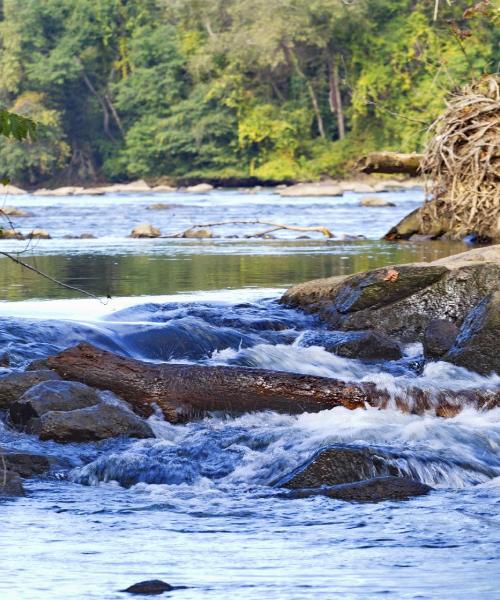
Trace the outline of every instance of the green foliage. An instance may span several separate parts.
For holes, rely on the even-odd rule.
[[[11,137],[0,148],[0,169],[21,183],[41,184],[52,178],[87,181],[102,176],[113,179],[148,176],[210,174],[254,175],[267,180],[307,179],[340,174],[353,158],[371,149],[417,150],[422,147],[427,127],[442,109],[449,91],[499,66],[498,12],[487,2],[471,7],[469,0],[441,3],[438,21],[433,21],[433,3],[420,0],[168,0],[3,0],[0,15],[0,104],[19,116],[0,111],[0,130]],[[35,140],[33,121],[41,123]],[[30,139],[24,147],[18,144],[21,137]]]

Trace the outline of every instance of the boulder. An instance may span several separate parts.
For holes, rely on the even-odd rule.
[[[367,448],[343,447],[332,447],[320,450],[310,459],[282,479],[274,484],[278,487],[283,487],[291,489],[314,488],[350,483],[380,476],[400,476],[397,466],[389,462],[389,456],[384,453]]]
[[[453,345],[458,334],[459,329],[455,323],[449,320],[441,319],[432,319],[424,331],[423,338],[423,342],[424,354],[426,358],[435,359],[441,358]]]
[[[158,185],[151,188],[152,193],[153,192],[162,193],[169,193],[176,192],[178,188],[167,185]]]
[[[39,419],[31,419],[29,423],[30,427],[30,432],[38,434],[41,440],[53,440],[59,442],[82,442],[97,441],[120,436],[139,438],[155,437],[148,424],[130,410],[118,405],[102,403],[90,407],[67,411],[53,411],[44,413]]]
[[[33,192],[33,195],[40,196],[70,196],[83,191],[85,188],[78,186],[65,186],[60,188],[52,189],[48,189],[42,188]]]
[[[215,188],[211,185],[207,183],[201,183],[199,184],[186,187],[186,192],[193,193],[207,193],[214,189]]]
[[[213,234],[210,230],[206,229],[191,229],[186,231],[185,231],[182,236],[184,238],[199,238],[197,239],[206,238],[212,238]]]
[[[30,217],[34,215],[29,212],[23,210],[16,207],[6,206],[0,206],[0,215],[4,215],[8,217]],[[1,187],[0,192],[1,194]]]
[[[282,303],[318,315],[333,329],[347,331],[374,330],[396,338],[404,343],[422,341],[425,329],[433,319],[446,319],[460,326],[470,310],[487,295],[500,288],[500,245],[474,250],[428,263],[419,263],[380,268],[358,274],[317,280],[294,286],[287,291],[282,298]]]
[[[338,184],[341,189],[345,192],[366,193],[371,193],[375,191],[373,186],[369,184],[357,181],[351,181],[342,181]]]
[[[121,591],[132,594],[143,595],[158,595],[168,591],[172,591],[178,589],[161,580],[147,580],[135,584]]]
[[[51,239],[51,238],[50,234],[46,231],[42,229],[34,229],[28,234],[27,234],[26,238],[31,239]]]
[[[283,498],[294,499],[307,498],[315,496],[325,496],[334,499],[353,502],[375,502],[401,500],[406,500],[411,497],[425,495],[429,493],[432,489],[430,486],[411,479],[399,477],[381,477],[323,488],[311,488],[294,490],[282,495]]]
[[[176,208],[180,205],[161,203],[155,203],[149,206],[148,205],[148,210],[169,210],[175,208]]]
[[[21,497],[25,496],[25,492],[23,487],[22,482],[18,474],[7,470],[3,470],[1,460],[0,463],[0,497]]]
[[[449,224],[442,218],[438,218],[432,208],[432,202],[429,202],[425,211],[420,207],[415,209],[403,218],[398,224],[393,227],[385,234],[384,239],[391,241],[398,240],[419,239],[414,236],[424,236],[425,239],[436,239],[444,235],[449,228]]]
[[[399,343],[388,337],[375,331],[343,332],[311,332],[304,335],[299,342],[301,346],[308,347],[314,345],[318,345],[324,347],[327,351],[346,358],[354,358],[364,360],[399,360],[402,356],[402,352]]]
[[[20,188],[10,184],[5,185],[1,184],[0,185],[0,194],[3,195],[23,195],[28,193],[28,192]]]
[[[80,195],[89,195],[93,196],[100,195],[104,195],[105,193],[105,189],[101,187],[93,187],[91,188],[85,188],[79,191],[75,192],[74,196],[75,195],[79,196]]]
[[[144,223],[136,226],[131,232],[130,237],[135,238],[158,238],[161,234],[160,230],[152,225],[150,224]]]
[[[0,378],[0,409],[4,409],[9,408],[11,404],[17,401],[27,390],[43,381],[56,380],[61,380],[61,378],[55,371],[44,369],[42,370],[35,370],[18,373],[12,373],[4,377]]]
[[[31,420],[36,419],[50,411],[68,411],[85,408],[101,403],[101,398],[96,390],[82,383],[70,381],[49,380],[37,384],[25,392],[18,401],[11,404],[9,414],[11,421],[18,427],[28,427]]]
[[[368,196],[360,199],[360,205],[368,207],[392,207],[396,206],[395,203],[383,198],[376,196]]]
[[[444,360],[480,373],[484,375],[488,375],[494,372],[500,374],[500,349],[499,345],[500,335],[500,290],[490,294],[474,307],[465,320],[452,347],[444,357]]]
[[[14,239],[21,240],[25,239],[23,235],[23,234],[16,230],[9,228],[4,228],[0,227],[0,239]]]
[[[373,185],[374,191],[379,192],[399,190],[404,189],[404,185],[402,181],[388,179],[390,180],[379,181]]]
[[[322,182],[316,183],[301,183],[290,186],[279,191],[280,195],[284,197],[304,197],[311,196],[315,197],[330,196],[340,196],[344,193],[342,188],[338,183]]]
[[[2,456],[9,471],[15,473],[23,478],[27,478],[42,474],[50,469],[50,461],[46,456],[39,454],[22,452],[7,450],[0,448],[0,456]],[[0,459],[0,481],[1,479],[1,468],[2,462]]]

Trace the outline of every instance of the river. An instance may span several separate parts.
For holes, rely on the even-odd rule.
[[[468,409],[450,420],[391,411],[337,409],[294,417],[266,413],[230,418],[215,417],[175,427],[154,416],[148,419],[157,437],[146,440],[114,440],[93,444],[57,444],[13,431],[0,423],[0,446],[35,451],[59,457],[51,475],[26,481],[27,498],[0,501],[1,563],[0,598],[30,600],[117,599],[125,596],[118,591],[140,580],[156,578],[187,587],[164,597],[293,600],[343,598],[497,598],[500,488],[500,411],[480,413]],[[275,302],[288,285],[313,278],[354,272],[394,263],[431,260],[467,249],[461,244],[429,243],[389,243],[378,241],[385,231],[423,200],[420,189],[380,194],[396,204],[391,208],[359,207],[359,193],[336,198],[282,198],[268,189],[255,194],[219,190],[209,194],[127,195],[62,198],[20,196],[6,201],[34,214],[15,221],[23,232],[41,226],[53,235],[53,240],[0,242],[0,251],[24,251],[23,259],[64,282],[103,297],[99,302],[32,274],[4,258],[0,260],[0,349],[9,351],[12,370],[83,340],[146,361],[237,365],[267,368],[398,386],[416,380],[421,387],[499,386],[500,377],[484,378],[441,362],[428,364],[422,373],[414,367],[422,348],[407,346],[403,360],[368,364],[332,355],[321,347],[301,344],[306,333],[322,328],[316,320]],[[293,500],[277,497],[273,483],[309,458],[317,449],[333,445],[376,448],[398,454],[401,469],[435,488],[429,495],[402,502],[352,504],[321,497]],[[271,240],[235,238],[243,229],[229,225],[218,228],[221,238],[133,240],[126,237],[135,224],[149,221],[168,234],[207,221],[256,218],[291,224],[328,226],[339,237],[332,240],[282,230]],[[174,205],[161,211],[147,208],[156,201]],[[92,233],[97,239],[64,239],[82,233]],[[344,239],[362,234],[366,239]]]

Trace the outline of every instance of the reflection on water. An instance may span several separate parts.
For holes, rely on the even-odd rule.
[[[169,294],[190,291],[253,287],[281,287],[311,279],[355,272],[386,265],[418,261],[428,261],[464,251],[467,247],[459,242],[395,243],[363,241],[359,242],[276,242],[250,247],[236,244],[226,245],[195,243],[188,246],[176,244],[163,246],[161,252],[154,254],[95,255],[91,254],[24,256],[23,259],[49,275],[65,283],[82,288],[98,295],[124,296]],[[32,298],[68,298],[82,295],[60,287],[3,257],[0,261],[0,299],[10,301]]]

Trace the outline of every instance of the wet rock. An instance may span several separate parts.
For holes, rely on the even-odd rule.
[[[424,354],[426,358],[437,359],[445,355],[453,345],[458,334],[459,329],[455,323],[449,320],[441,319],[432,319],[424,331],[423,342]]]
[[[330,196],[340,196],[344,193],[342,187],[336,183],[326,182],[320,182],[316,183],[301,183],[290,186],[279,191],[280,195],[284,197],[294,197],[311,196],[315,197]]]
[[[431,223],[429,215],[434,213],[430,210],[425,210],[425,217],[421,206],[411,212],[406,216],[396,225],[390,229],[384,237],[387,240],[405,240],[412,239],[416,235],[423,235],[428,239],[436,239],[443,235],[449,227],[449,224],[442,219],[435,218]],[[424,224],[424,217],[425,219],[425,227]]]
[[[160,236],[161,234],[160,230],[152,225],[150,224],[145,223],[135,226],[131,232],[130,237],[135,238],[155,238]]]
[[[402,356],[402,352],[399,343],[385,335],[372,331],[362,331],[358,332],[312,332],[304,335],[299,344],[306,347],[317,345],[324,347],[327,351],[346,358],[354,358],[364,360],[399,360]]]
[[[9,471],[15,473],[23,478],[27,478],[42,474],[50,469],[50,461],[46,456],[39,454],[13,451],[0,448],[0,456],[2,456]],[[0,481],[1,479],[1,470],[2,462],[0,459]]]
[[[34,229],[28,234],[26,235],[27,239],[51,239],[51,238],[50,234],[46,231],[42,229]]]
[[[161,594],[168,591],[172,591],[176,589],[175,587],[170,585],[167,583],[160,580],[148,580],[141,582],[137,583],[121,591],[126,592],[131,594],[152,595],[156,595]]]
[[[207,193],[214,189],[215,188],[211,185],[207,183],[202,183],[195,185],[186,187],[186,192],[193,193]]]
[[[209,230],[205,229],[191,229],[184,232],[184,233],[182,237],[187,238],[211,238],[213,237],[213,233]]]
[[[34,215],[29,212],[23,210],[16,207],[6,206],[0,206],[0,215],[2,214],[9,217],[14,217],[18,218],[25,217],[30,217]],[[3,193],[3,190],[0,186],[0,193]]]
[[[148,205],[148,210],[168,210],[179,207],[179,205],[162,203],[161,202],[159,203],[155,203],[149,206]]]
[[[69,381],[44,381],[32,387],[23,394],[21,398],[10,406],[9,415],[12,422],[18,427],[28,427],[31,420],[36,419],[50,411],[70,411],[90,407],[102,402],[101,398],[96,390],[81,383]]]
[[[79,235],[65,235],[64,234],[63,239],[97,239],[96,236],[90,233],[83,233]]]
[[[331,486],[359,481],[379,476],[396,476],[400,475],[398,468],[389,462],[391,457],[384,453],[367,448],[333,447],[319,450],[311,459],[274,484],[278,487],[283,487],[291,489],[312,488]]]
[[[8,228],[1,228],[0,226],[0,239],[10,239],[23,240],[25,239],[22,233],[14,229]]]
[[[153,192],[164,193],[169,193],[176,192],[178,188],[167,185],[158,185],[151,188],[152,193]]]
[[[425,329],[433,319],[445,319],[461,324],[470,310],[486,295],[500,288],[500,245],[477,249],[430,263],[404,265],[375,269],[367,272],[344,277],[335,277],[308,282],[291,287],[282,298],[282,303],[318,315],[335,330],[375,330],[397,338],[404,342],[422,341]]]
[[[289,499],[307,498],[315,496],[325,496],[334,499],[352,502],[371,503],[392,500],[406,500],[412,497],[426,495],[433,489],[429,486],[411,479],[399,477],[380,477],[367,480],[321,488],[311,488],[294,490],[282,496]]]
[[[10,374],[5,377],[0,378],[0,409],[9,408],[12,403],[17,401],[28,389],[44,381],[53,380],[60,380],[61,378],[55,371],[48,370],[42,370],[28,371],[20,373],[14,373]]]
[[[120,436],[139,438],[155,437],[148,424],[131,411],[121,406],[102,403],[90,407],[73,410],[65,412],[61,411],[53,411],[44,413],[39,419],[31,419],[29,423],[30,431],[39,435],[41,440],[52,440],[60,442],[78,442],[97,441]]]
[[[500,290],[487,296],[469,313],[462,326],[453,346],[445,356],[444,360],[477,372],[484,375],[488,375],[494,372],[500,374],[500,353],[499,349],[500,331]]]
[[[0,367],[9,367],[10,365],[10,357],[8,353],[9,352],[0,352]]]
[[[368,196],[360,199],[360,205],[368,207],[392,207],[396,206],[395,203],[383,198],[376,196]]]
[[[23,487],[22,482],[18,474],[8,470],[6,472],[3,468],[1,460],[0,461],[0,497],[21,497],[25,496],[25,492]]]

